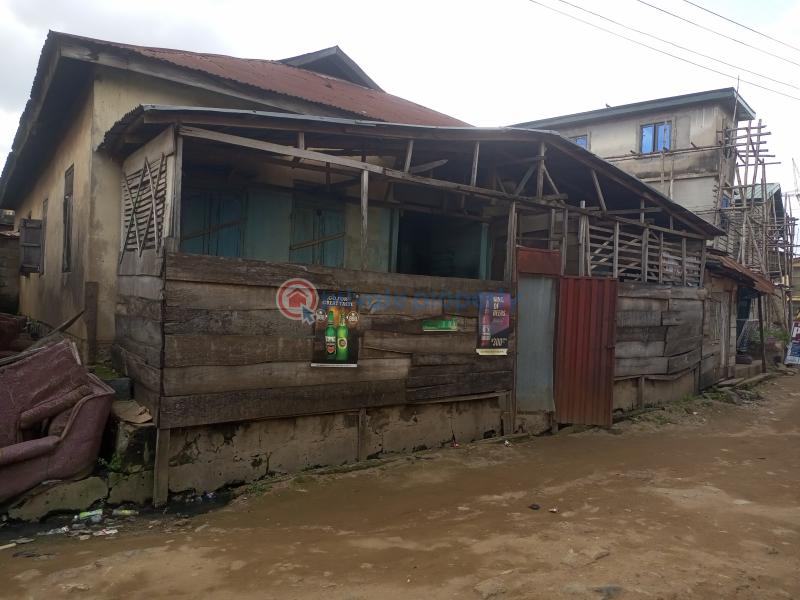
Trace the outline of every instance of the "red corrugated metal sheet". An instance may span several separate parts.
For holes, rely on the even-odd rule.
[[[560,276],[561,268],[561,255],[559,251],[555,250],[547,250],[531,248],[518,248],[517,253],[517,271],[520,273],[550,275]]]
[[[612,424],[615,325],[617,283],[614,279],[561,277],[559,286],[555,390],[556,420],[562,423],[608,426]]]
[[[752,270],[730,257],[723,255],[716,255],[708,259],[709,264],[717,260],[721,265],[723,270],[728,270],[743,277],[752,281],[752,285],[756,290],[766,294],[771,294],[775,292],[775,287],[773,283],[763,275]]]
[[[228,56],[131,45],[74,36],[69,36],[90,44],[134,53],[144,57],[164,61],[180,67],[201,72],[238,83],[340,109],[362,117],[389,122],[437,126],[463,126],[467,124],[457,119],[393,95],[364,87],[336,78],[269,60],[239,58]]]

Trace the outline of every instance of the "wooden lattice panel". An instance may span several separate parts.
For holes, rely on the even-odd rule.
[[[122,183],[123,213],[123,231],[120,261],[125,252],[136,251],[140,257],[145,250],[154,249],[160,253],[163,243],[164,216],[167,184],[167,158],[162,154],[158,161],[149,161],[145,157],[142,167],[135,171],[123,174]]]

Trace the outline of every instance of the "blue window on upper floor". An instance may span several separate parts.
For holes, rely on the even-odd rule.
[[[640,138],[640,152],[643,154],[656,153],[669,150],[671,146],[671,122],[665,122],[642,125],[640,129],[641,133]]]
[[[588,135],[581,135],[579,136],[568,138],[572,141],[583,148],[588,150]]]

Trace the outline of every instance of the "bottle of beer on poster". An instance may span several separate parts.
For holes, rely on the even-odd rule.
[[[336,360],[337,338],[337,334],[334,321],[334,310],[328,310],[328,317],[327,326],[324,331],[325,349],[325,354],[326,360]]]
[[[349,356],[348,339],[349,334],[346,322],[344,311],[342,311],[340,317],[340,322],[338,327],[336,330],[336,358],[337,362],[346,362]]]
[[[481,347],[487,347],[490,345],[491,337],[491,304],[487,301],[484,306],[484,309],[481,316],[480,331],[480,343]]]

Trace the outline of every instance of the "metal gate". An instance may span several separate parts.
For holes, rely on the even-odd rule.
[[[614,279],[562,277],[559,282],[555,383],[556,422],[563,423],[608,426],[612,424],[616,298],[617,294],[617,283]]]
[[[517,413],[526,413],[544,411],[549,413],[554,411],[553,368],[555,337],[556,294],[558,278],[519,274],[517,286],[517,345],[515,389]]]

